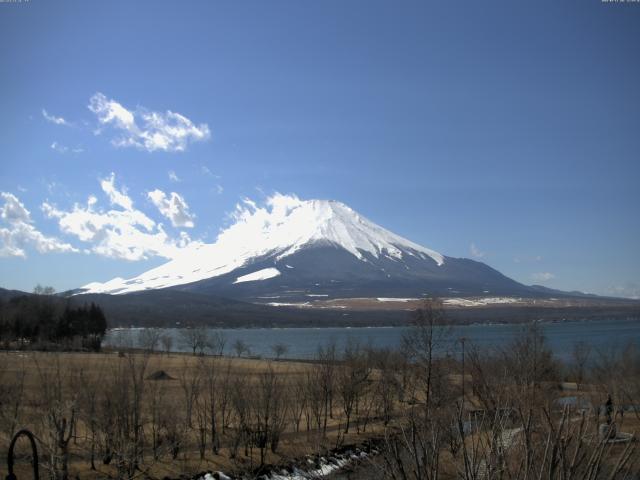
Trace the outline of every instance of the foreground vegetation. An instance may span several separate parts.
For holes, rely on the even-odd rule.
[[[4,458],[11,436],[25,426],[37,435],[42,473],[53,479],[82,478],[157,478],[195,475],[204,471],[223,471],[229,475],[264,472],[267,465],[286,465],[309,454],[321,454],[346,444],[360,444],[375,438],[379,454],[372,458],[367,476],[400,479],[465,479],[496,478],[601,479],[633,478],[639,474],[636,443],[620,432],[634,432],[640,424],[640,354],[632,347],[616,352],[591,352],[586,345],[577,345],[571,367],[555,362],[537,325],[527,326],[513,343],[498,350],[484,350],[452,337],[441,325],[445,319],[438,302],[429,302],[415,314],[415,327],[400,351],[379,350],[352,343],[339,352],[333,344],[320,348],[313,363],[242,359],[242,345],[234,345],[236,358],[218,356],[224,349],[223,337],[207,338],[203,330],[185,330],[183,341],[190,345],[192,355],[158,353],[157,346],[170,351],[170,343],[149,330],[139,351],[92,353],[56,353],[21,351],[0,353],[0,452]],[[457,341],[464,355],[437,357],[434,353]],[[22,458],[18,479],[29,475],[27,458]],[[283,355],[283,347],[273,346],[275,356]],[[26,444],[19,444],[18,451],[26,452]]]

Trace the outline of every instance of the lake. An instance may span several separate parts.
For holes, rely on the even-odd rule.
[[[284,357],[294,359],[309,359],[313,358],[319,346],[335,341],[339,350],[351,339],[358,341],[362,345],[393,348],[400,346],[404,335],[411,332],[411,327],[372,327],[368,328],[277,328],[255,329],[214,329],[224,334],[226,341],[225,354],[232,354],[231,347],[236,340],[240,339],[250,347],[251,355],[265,357],[273,357],[271,346],[277,343],[285,344],[288,350]],[[540,324],[555,357],[569,362],[573,347],[577,342],[585,342],[596,350],[605,352],[612,348],[621,348],[631,342],[640,347],[640,320],[597,320],[545,323]],[[457,339],[464,337],[468,345],[474,344],[480,347],[499,347],[507,345],[523,327],[515,324],[478,324],[452,327],[450,341],[444,350],[454,355],[460,353],[461,345]],[[137,339],[143,329],[138,328],[109,329],[103,345],[112,347],[125,346],[138,346]],[[162,329],[162,333],[173,336],[172,351],[190,351],[188,346],[181,343],[179,329]]]

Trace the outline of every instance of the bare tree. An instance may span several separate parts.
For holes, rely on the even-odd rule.
[[[614,347],[598,350],[593,361],[592,375],[598,386],[596,391],[591,393],[594,406],[600,407],[598,400],[603,400],[610,394],[615,405],[627,404],[640,421],[640,367],[640,350],[633,342],[629,342],[625,348]],[[618,413],[623,415],[623,410],[619,409]]]
[[[248,345],[242,340],[238,339],[233,343],[232,347],[238,358],[242,356],[244,353],[248,354],[250,350]]]
[[[237,457],[239,446],[244,443],[245,449],[245,456],[249,455],[250,433],[250,403],[248,390],[249,386],[246,378],[236,376],[233,380],[231,386],[231,394],[230,399],[234,414],[234,424],[232,428],[232,436],[230,450],[230,456],[233,460]]]
[[[336,344],[334,340],[327,345],[319,347],[317,352],[316,369],[318,369],[317,378],[322,393],[323,405],[323,415],[322,434],[326,434],[328,418],[332,418],[333,412],[333,400],[335,385],[336,353]]]
[[[230,403],[232,379],[231,360],[229,357],[225,362],[224,370],[216,379],[216,386],[218,394],[219,406],[221,425],[221,429],[223,436],[225,433],[230,413],[229,403]]]
[[[269,446],[274,454],[277,450],[281,434],[285,426],[286,405],[281,377],[269,365],[267,371],[259,375],[257,387],[254,391],[250,407],[251,417],[248,425],[253,442],[260,452],[260,465],[264,465],[266,451]]]
[[[165,334],[160,337],[160,342],[165,353],[168,356],[171,352],[173,344],[173,338],[170,334]]]
[[[422,391],[425,415],[428,416],[434,397],[438,392],[434,391],[434,386],[439,385],[436,377],[443,374],[442,370],[437,367],[441,364],[435,361],[437,353],[445,349],[450,343],[451,332],[448,326],[445,312],[439,299],[429,299],[424,301],[423,306],[414,312],[412,327],[411,331],[403,337],[403,345],[408,357],[414,364],[416,368],[410,370],[416,375],[415,379],[421,387]]]
[[[25,386],[26,368],[24,358],[19,362],[19,368],[14,371],[9,371],[7,363],[4,360],[0,362],[0,432],[5,432],[10,439],[16,432],[18,426],[22,419],[24,407]]]
[[[291,400],[290,405],[290,409],[294,431],[299,433],[302,416],[307,407],[307,397],[308,391],[306,381],[306,377],[302,374],[297,374],[291,382],[289,382],[288,387],[289,396]]]
[[[227,341],[226,337],[223,332],[217,330],[210,332],[209,337],[209,348],[212,354],[216,356],[222,356],[224,353],[224,351]]]
[[[456,425],[461,439],[467,438],[460,443],[462,453],[458,476],[465,480],[473,480],[483,478],[546,478],[552,480],[605,479],[631,478],[638,473],[637,460],[634,461],[635,446],[631,443],[617,450],[606,438],[598,439],[589,429],[584,415],[576,417],[569,407],[555,414],[546,410],[541,416],[534,413],[523,422],[521,418],[514,421],[507,413],[497,413],[491,416],[486,416],[476,421],[476,429],[487,434],[466,435],[461,418]]]
[[[186,438],[186,434],[184,426],[186,423],[181,412],[172,411],[171,409],[165,409],[161,411],[161,425],[164,432],[164,439],[166,442],[170,453],[171,459],[175,461],[178,457],[183,447]]]
[[[471,379],[471,388],[473,393],[484,410],[492,414],[508,403],[507,399],[510,394],[509,387],[512,384],[510,378],[510,370],[504,362],[504,357],[500,352],[489,349],[480,349],[476,346],[471,344],[467,351],[466,359],[467,369]]]
[[[148,353],[154,353],[162,337],[162,333],[160,329],[154,328],[145,328],[140,331],[138,337],[138,346]]]
[[[153,460],[158,461],[161,455],[161,448],[165,442],[166,432],[165,418],[166,412],[171,410],[170,404],[167,400],[166,382],[160,380],[151,382],[147,398],[149,425],[149,435],[151,438],[151,444]]]
[[[201,355],[211,346],[211,341],[208,330],[204,327],[198,326],[199,327],[184,328],[180,330],[180,337],[182,345],[191,351],[193,355],[199,354]]]
[[[398,372],[402,370],[402,362],[398,353],[385,349],[381,349],[374,351],[370,350],[370,361],[374,369],[378,372],[379,376],[374,385],[372,395],[375,399],[374,404],[383,420],[384,425],[387,425],[391,420],[397,404],[401,399],[401,392],[402,386],[399,378],[400,376]]]
[[[206,422],[210,439],[211,449],[213,454],[219,454],[220,442],[218,428],[218,413],[220,404],[223,396],[221,391],[218,390],[220,373],[217,364],[218,360],[211,358],[207,358],[200,361],[200,368],[202,372],[204,394],[202,396],[202,404],[203,416]]]
[[[145,404],[145,380],[148,363],[149,355],[130,354],[124,357],[119,357],[103,380],[105,387],[102,391],[100,403],[102,412],[100,416],[100,427],[104,435],[104,452],[103,463],[110,464],[114,458],[118,477],[130,479],[134,476],[143,458],[144,448],[144,440],[143,429],[144,425],[143,408]]]
[[[209,425],[210,407],[208,395],[198,392],[195,398],[194,407],[197,425],[196,433],[197,443],[200,460],[204,460],[206,452],[207,442],[209,434]],[[201,376],[206,374],[202,365],[199,365],[197,369],[202,370]]]
[[[581,341],[574,344],[572,351],[572,357],[573,363],[572,367],[574,378],[579,390],[582,383],[584,382],[587,365],[591,352],[591,347],[586,343]]]
[[[306,395],[307,400],[305,405],[306,425],[307,431],[310,431],[312,427],[322,433],[323,418],[327,403],[326,398],[326,389],[323,384],[322,379],[322,371],[317,365],[307,371],[305,375]]]
[[[288,347],[286,344],[282,343],[276,343],[271,346],[271,350],[275,356],[276,360],[280,360],[280,358],[288,352]]]
[[[344,433],[349,433],[349,429],[354,408],[357,410],[358,404],[366,386],[371,370],[367,357],[357,342],[349,341],[346,345],[341,365],[338,367],[337,382],[337,388],[340,398],[345,416],[345,426]]]
[[[558,378],[558,369],[551,350],[547,345],[546,339],[540,326],[536,321],[524,326],[516,336],[513,341],[504,351],[504,363],[511,371],[511,375],[519,387],[538,387],[544,381]]]
[[[448,385],[445,364],[435,358],[448,344],[450,332],[446,325],[446,317],[440,301],[435,299],[425,301],[420,309],[414,313],[412,330],[403,338],[404,351],[410,361],[408,364],[411,381],[407,384],[409,398],[411,402],[405,413],[403,420],[392,428],[388,426],[385,432],[385,448],[383,448],[383,459],[387,474],[392,478],[402,479],[413,478],[417,480],[438,478],[441,470],[440,460],[443,451],[445,432],[450,430],[451,420],[448,409],[451,404],[448,394]]]
[[[41,407],[44,414],[41,418],[46,435],[44,438],[48,448],[49,458],[47,464],[52,480],[69,480],[69,444],[73,435],[77,412],[77,394],[75,390],[70,388],[69,372],[60,365],[59,359],[57,356],[52,367],[43,368],[35,357],[34,359],[36,368],[38,372],[41,394]]]
[[[78,393],[79,397],[79,410],[78,417],[83,423],[87,432],[89,447],[89,461],[91,470],[96,470],[95,462],[96,452],[99,434],[99,393],[103,376],[105,372],[103,363],[98,370],[97,374],[89,374],[83,370],[79,371],[78,379],[79,389]]]
[[[183,396],[184,402],[186,423],[186,427],[191,428],[192,426],[192,416],[195,403],[199,395],[201,387],[201,374],[202,372],[200,368],[193,368],[188,358],[183,358],[183,366],[178,377]]]

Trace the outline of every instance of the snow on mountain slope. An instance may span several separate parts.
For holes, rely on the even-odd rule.
[[[240,283],[247,282],[257,281],[270,279],[280,275],[280,271],[275,268],[265,268],[239,277],[235,280],[234,284]]]
[[[268,199],[264,208],[249,200],[238,206],[234,215],[235,223],[221,232],[214,244],[201,243],[186,249],[167,263],[128,280],[117,278],[105,283],[94,282],[84,286],[82,293],[102,293],[119,294],[186,284],[226,274],[238,268],[249,265],[254,261],[268,257],[280,260],[314,244],[327,244],[343,248],[359,260],[366,262],[365,254],[399,260],[407,255],[424,259],[430,258],[440,267],[446,259],[441,254],[412,242],[385,229],[370,221],[340,202],[320,200],[301,200],[296,197],[277,194]]]

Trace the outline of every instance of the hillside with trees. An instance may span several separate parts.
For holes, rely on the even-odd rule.
[[[55,350],[89,350],[98,351],[107,328],[107,320],[100,306],[94,303],[74,305],[67,299],[56,296],[53,288],[37,286],[32,294],[17,295],[0,300],[0,345],[4,348]]]

